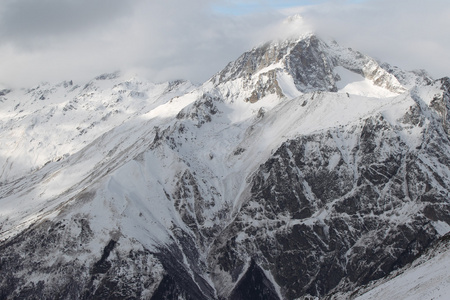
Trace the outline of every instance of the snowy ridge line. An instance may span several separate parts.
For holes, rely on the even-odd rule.
[[[35,191],[41,195],[37,199],[32,202],[24,202],[28,209],[21,209],[20,205],[10,209],[20,214],[20,210],[26,213],[30,210],[29,205],[37,207],[31,210],[31,214],[36,210],[40,211],[50,209],[49,204],[56,201],[69,197],[73,197],[105,176],[146,149],[153,143],[155,134],[153,124],[161,125],[160,120],[152,120],[151,118],[138,127],[136,125],[139,121],[135,120],[125,123],[97,138],[91,143],[78,152],[59,162],[50,163],[39,170],[33,173],[31,183],[29,176],[18,179],[11,183],[7,183],[2,191],[5,196],[2,200],[10,203],[10,205],[3,205],[4,210],[16,202],[7,200],[13,197],[21,196],[20,198],[26,197]],[[71,174],[72,180],[65,184],[57,179],[66,174]],[[58,185],[59,192],[49,192],[54,184]],[[170,105],[186,105],[182,101],[178,101],[167,104]],[[9,216],[7,223],[13,222]],[[33,216],[31,220],[36,220],[37,216]],[[20,188],[20,193],[13,192]],[[168,121],[173,122],[173,119],[167,119]],[[163,112],[163,107],[158,109]],[[27,186],[35,187],[30,189]],[[47,192],[48,196],[43,197]],[[98,149],[102,149],[100,154]],[[6,226],[5,222],[2,227]]]
[[[83,88],[70,82],[53,86],[47,83],[40,85],[28,92],[21,90],[14,90],[6,95],[7,99],[0,104],[3,116],[0,121],[0,128],[4,128],[0,133],[0,140],[5,142],[0,150],[0,163],[3,167],[0,179],[4,183],[23,176],[49,162],[63,158],[77,151],[104,133],[123,123],[138,117],[169,101],[173,98],[184,94],[194,89],[193,85],[188,82],[177,81],[169,83],[157,84],[150,83],[136,78],[130,78],[117,73],[113,76],[105,76],[91,81]],[[8,124],[1,121],[8,120]]]

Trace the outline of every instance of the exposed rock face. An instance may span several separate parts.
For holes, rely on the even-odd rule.
[[[393,128],[380,116],[367,119],[360,125],[346,127],[287,141],[274,154],[254,175],[251,185],[251,194],[233,221],[215,243],[210,264],[215,267],[217,279],[221,280],[223,272],[232,273],[239,269],[247,257],[251,257],[272,273],[287,300],[305,295],[324,296],[338,286],[341,291],[385,276],[393,270],[410,262],[439,236],[432,224],[433,220],[448,222],[450,216],[448,198],[448,162],[444,170],[430,162],[450,160],[447,150],[450,145],[447,136],[431,126],[424,126],[423,132],[439,138],[422,143],[418,148],[412,149],[402,141],[402,128]],[[349,136],[355,137],[349,145]]]
[[[278,300],[279,298],[272,284],[266,277],[261,268],[256,265],[254,261],[252,261],[251,264],[246,272],[234,289],[230,295],[230,299],[242,300],[249,299],[259,299]]]
[[[158,282],[162,268],[160,264],[150,252],[138,247],[125,252],[120,249],[121,239],[108,241],[106,245],[97,245],[104,248],[97,253],[93,253],[85,247],[95,239],[89,226],[89,221],[83,218],[77,218],[67,222],[59,222],[55,223],[47,221],[24,232],[10,241],[1,245],[2,258],[1,268],[0,299],[111,299],[148,298]],[[92,254],[96,261],[84,260]]]
[[[432,243],[423,254],[405,267],[394,271],[388,276],[377,281],[373,281],[369,284],[361,287],[349,293],[344,294],[340,293],[334,294],[336,299],[350,299],[367,300],[393,298],[404,298],[406,299],[415,297],[422,299],[444,299],[447,297],[449,288],[446,282],[448,270],[450,263],[448,260],[448,254],[450,250],[450,234],[446,234]]]
[[[139,122],[121,125],[97,138],[77,153],[51,162],[28,176],[0,185],[0,205],[8,205],[0,214],[0,299],[266,299],[331,298],[351,294],[354,289],[386,276],[413,261],[450,229],[450,144],[449,137],[450,79],[433,81],[423,72],[405,72],[333,43],[326,43],[311,34],[301,39],[266,44],[243,55],[201,87],[184,95],[174,93],[186,83],[174,82],[159,87],[151,108],[141,101],[146,114],[138,114]],[[342,67],[390,94],[390,98],[362,96],[339,91],[336,67]],[[128,102],[146,98],[152,89],[141,90],[136,82],[128,81],[115,86],[129,94],[121,105],[127,108]],[[98,76],[97,81],[117,80],[117,74]],[[97,88],[91,81],[83,90],[93,94]],[[0,97],[8,97],[10,91],[0,91]],[[13,201],[25,211],[14,210]],[[72,176],[81,179],[71,183]]]
[[[434,96],[432,101],[431,101],[430,105],[438,114],[440,116],[443,127],[448,135],[450,132],[450,117],[448,113],[450,102],[450,81],[448,77],[442,79],[437,82],[443,92]]]

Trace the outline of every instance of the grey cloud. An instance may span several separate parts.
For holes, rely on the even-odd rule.
[[[199,82],[203,82],[248,49],[276,36],[280,31],[276,26],[287,16],[281,12],[264,10],[257,13],[244,15],[228,15],[215,12],[211,4],[219,5],[226,0],[158,1],[132,0],[11,0],[0,7],[0,78],[4,84],[26,86],[45,80],[52,81],[71,79],[82,81],[88,80],[101,73],[118,70],[138,70],[139,74],[153,81],[161,81],[181,78]],[[353,1],[340,0],[300,9],[307,23],[312,23],[319,33],[333,36],[340,43],[381,59],[409,69],[425,68],[435,76],[450,75],[447,68],[450,64],[448,34],[449,25],[447,0],[409,1],[366,0],[355,5]]]
[[[137,66],[146,66],[157,80],[167,80],[171,72],[177,76],[182,76],[199,82],[207,79],[222,68],[230,61],[238,57],[243,51],[247,50],[264,39],[263,33],[265,28],[284,17],[280,14],[271,14],[267,13],[249,16],[227,16],[215,14],[203,7],[202,8],[187,6],[182,9],[170,11],[170,15],[163,13],[158,9],[145,9],[141,12],[149,12],[151,18],[146,20],[137,14],[136,19],[140,26],[134,33],[143,37],[139,42],[140,46],[136,48],[147,52],[148,56],[139,53],[140,60],[136,61]],[[185,5],[180,2],[180,6]]]
[[[50,37],[67,36],[84,31],[88,31],[100,27],[106,27],[112,22],[119,18],[130,14],[133,6],[138,1],[122,0],[44,0],[40,1],[30,0],[6,0],[3,4],[0,13],[0,42],[12,41],[18,44],[22,43],[29,44],[33,41]]]
[[[96,5],[88,16],[84,15],[84,7],[77,3],[74,15],[66,18],[60,17],[51,18],[46,25],[35,19],[36,26],[33,33],[27,33],[17,30],[3,37],[3,48],[0,42],[0,55],[11,58],[0,62],[0,69],[5,71],[0,76],[0,82],[20,84],[30,84],[44,80],[51,81],[67,79],[76,79],[85,80],[100,73],[118,69],[137,69],[151,80],[158,81],[182,78],[197,82],[201,82],[207,79],[244,51],[264,39],[263,30],[284,16],[278,13],[264,13],[248,16],[228,16],[215,13],[211,10],[211,1],[202,0],[188,1],[177,0],[167,1],[129,1],[126,9],[116,2],[111,2],[111,8],[104,8],[106,1]],[[30,15],[30,7],[18,13],[19,7],[23,9],[25,1],[21,0],[23,6],[9,6],[10,14],[23,17]],[[54,8],[52,13],[59,12],[68,15],[68,3],[62,8]],[[40,11],[49,9],[58,0],[53,0],[36,10]],[[86,20],[86,24],[78,24],[78,19]],[[12,24],[13,17],[9,17],[8,24]],[[3,9],[3,16],[9,14]],[[62,27],[55,30],[55,26]]]
[[[320,34],[331,36],[341,44],[352,47],[376,58],[393,64],[406,69],[417,69],[422,68],[428,70],[435,77],[450,76],[450,25],[450,6],[448,0],[431,0],[427,1],[415,0],[368,0],[355,4],[350,4],[346,1],[332,1],[320,6],[310,7],[303,11],[305,19],[312,24]]]

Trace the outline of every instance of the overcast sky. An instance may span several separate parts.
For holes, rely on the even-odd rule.
[[[239,1],[235,0],[170,0],[164,1],[122,0],[0,0],[0,86],[31,86],[43,81],[57,82],[72,79],[77,82],[83,83],[100,74],[117,70],[132,71],[155,82],[177,79],[187,79],[199,83],[205,81],[245,51],[267,40],[283,34],[286,30],[281,23],[287,16],[297,13],[301,13],[306,25],[298,31],[312,28],[321,35],[335,38],[341,45],[353,48],[379,59],[406,69],[426,69],[436,78],[450,75],[450,0],[343,0],[327,1],[315,0],[293,1],[250,0]]]

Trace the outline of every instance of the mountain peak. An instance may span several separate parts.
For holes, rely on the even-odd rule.
[[[218,86],[222,86],[226,93],[236,91],[235,85],[240,86],[239,92],[247,101],[255,102],[268,95],[276,95],[281,98],[285,97],[290,98],[295,97],[303,93],[321,91],[353,93],[377,97],[391,96],[403,93],[406,89],[395,76],[387,71],[374,59],[357,51],[339,46],[336,42],[323,40],[313,33],[309,32],[296,37],[292,37],[282,40],[270,41],[243,54],[235,61],[228,64],[223,70],[213,77],[211,81]],[[292,22],[302,21],[300,16],[293,17]]]

